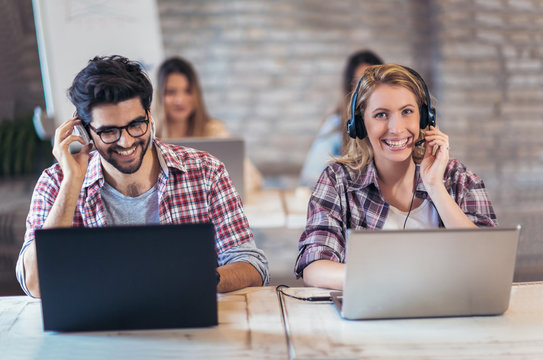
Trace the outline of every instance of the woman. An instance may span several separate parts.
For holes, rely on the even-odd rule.
[[[157,136],[164,139],[171,138],[196,137],[210,137],[225,138],[231,135],[221,121],[211,118],[207,112],[197,74],[192,65],[186,60],[180,57],[171,57],[163,62],[158,70],[158,90],[156,107],[158,116],[157,129]],[[244,165],[245,169],[244,176],[245,191],[250,192],[261,188],[263,180],[259,170],[245,157]]]
[[[347,140],[345,136],[344,125],[347,120],[347,116],[344,110],[347,106],[346,102],[364,71],[368,66],[383,64],[382,59],[370,50],[360,50],[349,56],[344,71],[342,89],[342,96],[338,105],[334,112],[326,118],[319,131],[307,155],[301,172],[299,181],[300,185],[312,188],[329,161],[331,155],[336,157],[341,155],[343,145]]]
[[[421,109],[424,116],[431,108],[426,86],[418,74],[403,66],[387,64],[368,67],[360,81],[358,91],[353,94],[355,115],[361,130],[358,134],[363,138],[350,138],[344,155],[328,166],[321,175],[315,187],[309,203],[307,224],[299,242],[299,254],[295,269],[297,277],[303,276],[305,285],[337,289],[343,288],[345,250],[347,229],[420,228],[462,228],[482,226],[497,226],[497,220],[483,182],[460,162],[449,158],[449,137],[432,125],[421,129]],[[424,139],[426,146],[420,166],[416,165],[412,158],[416,141]]]
[[[159,120],[157,126],[157,136],[164,138],[201,137],[227,137],[229,134],[222,122],[211,118],[206,109],[198,77],[192,65],[184,59],[179,57],[173,57],[164,61],[158,69],[158,88],[156,108]]]

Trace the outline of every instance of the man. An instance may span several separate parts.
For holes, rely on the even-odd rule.
[[[35,229],[45,228],[79,226],[96,227],[120,224],[213,222],[216,232],[216,247],[218,255],[218,292],[225,292],[248,286],[258,286],[269,283],[268,264],[264,253],[255,247],[253,235],[243,212],[241,201],[222,163],[209,154],[182,147],[164,144],[154,137],[154,122],[150,114],[152,95],[152,85],[140,65],[120,56],[95,57],[75,78],[68,94],[78,115],[60,125],[55,133],[53,153],[58,162],[43,172],[35,188],[28,217],[25,239],[17,264],[17,277],[24,291],[30,296],[40,297],[34,236]],[[76,126],[89,136],[96,150],[91,152],[92,145],[73,133]],[[79,153],[71,154],[68,146],[75,141],[84,145]]]

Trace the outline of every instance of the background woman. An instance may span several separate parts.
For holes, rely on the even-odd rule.
[[[341,156],[343,145],[347,140],[344,126],[347,120],[347,115],[345,111],[350,96],[357,84],[365,69],[369,66],[383,64],[382,59],[370,50],[360,50],[350,55],[345,66],[343,77],[342,92],[341,98],[334,112],[327,117],[321,127],[307,155],[301,171],[299,185],[312,188],[315,184],[320,175],[331,159],[331,156],[336,157]]]
[[[457,160],[449,159],[449,137],[434,126],[424,126],[421,116],[428,118],[433,109],[425,90],[426,86],[418,74],[403,66],[388,64],[368,67],[360,81],[359,91],[353,94],[356,131],[349,134],[356,137],[349,140],[345,154],[327,167],[321,175],[314,189],[309,203],[307,223],[299,242],[299,254],[295,269],[297,277],[303,276],[306,285],[338,289],[343,287],[345,251],[347,229],[455,228],[497,225],[496,216],[482,180]],[[420,167],[412,159],[416,142],[423,137],[426,145]]]
[[[158,71],[157,101],[155,106],[157,113],[157,137],[164,139],[190,137],[212,137],[225,138],[231,135],[221,121],[212,118],[207,112],[197,74],[191,63],[180,57],[171,57],[162,63]],[[261,174],[248,158],[245,158],[244,182],[246,191],[250,192],[261,187],[263,179]]]

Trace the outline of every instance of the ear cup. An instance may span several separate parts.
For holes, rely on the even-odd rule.
[[[362,82],[365,76],[362,76],[358,83],[355,91],[352,96],[350,108],[351,109],[350,118],[347,124],[347,131],[348,135],[352,138],[356,138],[357,137],[361,139],[365,137],[366,133],[365,128],[363,122],[363,116],[360,114],[356,114],[356,103],[358,95],[359,90]]]
[[[429,115],[428,108],[426,104],[423,104],[420,109],[420,129],[424,129],[428,126],[429,122]]]
[[[366,129],[365,128],[363,116],[359,114],[358,113],[355,117],[356,131],[358,138],[362,139],[366,137],[367,135]]]
[[[347,133],[351,138],[355,138],[357,137],[356,124],[356,118],[350,118],[347,123]]]
[[[428,125],[430,125],[434,127],[436,126],[436,111],[434,107],[430,107],[428,111]]]
[[[434,126],[436,125],[436,112],[435,108],[431,105],[431,99],[428,88],[425,82],[421,76],[414,70],[406,66],[403,67],[410,72],[414,76],[419,80],[422,86],[425,93],[426,99],[426,104],[422,104],[420,108],[420,129],[423,129],[429,126],[429,125]]]

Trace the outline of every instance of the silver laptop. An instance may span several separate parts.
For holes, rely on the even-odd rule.
[[[502,314],[508,308],[521,226],[513,227],[465,229],[446,229],[359,231],[351,232],[347,241],[344,291],[330,293],[342,317],[348,319],[372,319],[491,315]]]
[[[205,151],[216,157],[224,164],[235,187],[242,199],[244,199],[244,171],[245,143],[243,137],[215,138],[205,138],[194,137],[190,138],[165,139],[165,142],[170,144],[179,145]]]

